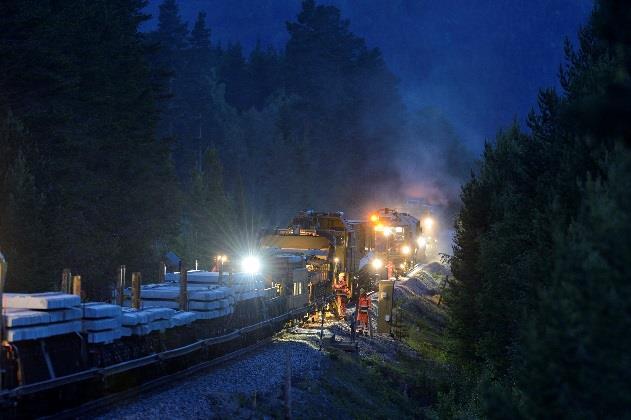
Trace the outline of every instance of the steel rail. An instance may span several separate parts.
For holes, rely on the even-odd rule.
[[[105,408],[110,408],[114,405],[119,405],[128,400],[144,393],[185,378],[203,370],[210,368],[224,362],[232,360],[271,342],[271,337],[251,345],[208,361],[197,364],[174,373],[160,377],[137,386],[117,393],[89,401],[77,407],[72,408],[41,418],[50,420],[75,418],[98,412]]]

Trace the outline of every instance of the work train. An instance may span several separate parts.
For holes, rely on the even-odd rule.
[[[244,272],[209,273],[194,270],[168,274],[162,284],[139,286],[139,277],[133,287],[115,291],[118,304],[100,308],[117,312],[112,318],[88,319],[89,304],[63,309],[64,313],[77,313],[74,321],[53,319],[62,309],[48,311],[30,303],[35,298],[47,304],[56,299],[70,301],[71,294],[31,296],[5,294],[1,330],[2,336],[0,399],[3,417],[37,416],[54,413],[180,372],[204,364],[269,337],[281,330],[288,321],[304,319],[331,300],[334,283],[342,279],[355,279],[362,270],[376,270],[374,262],[383,259],[384,266],[396,271],[395,264],[406,267],[422,257],[422,249],[417,242],[421,232],[419,221],[407,214],[383,208],[366,220],[346,220],[342,213],[304,211],[299,213],[286,228],[261,232],[259,254],[246,257]],[[170,319],[158,319],[131,327],[125,327],[124,320],[165,311],[170,306]],[[86,326],[107,323],[117,323],[119,329],[85,330]],[[80,328],[66,334],[57,327],[74,323]],[[36,324],[43,317],[54,323]],[[26,302],[23,308],[15,305],[17,301]],[[201,298],[215,294],[221,298]],[[383,276],[393,273],[384,271]]]

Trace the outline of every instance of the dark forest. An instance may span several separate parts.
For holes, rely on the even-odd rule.
[[[434,156],[428,160],[439,175],[430,186],[443,192],[455,232],[452,255],[444,256],[454,275],[446,293],[448,356],[444,375],[427,385],[429,406],[414,415],[447,418],[626,418],[631,410],[631,240],[631,8],[623,2],[597,0],[575,43],[566,41],[564,65],[550,64],[549,73],[558,72],[560,88],[541,86],[536,108],[488,140],[477,159],[445,118],[433,109],[412,110],[404,103],[397,79],[378,49],[353,32],[338,8],[305,0],[297,17],[284,23],[289,38],[282,48],[259,43],[249,52],[236,42],[219,44],[201,11],[194,22],[183,21],[176,0],[161,1],[155,29],[143,32],[146,2],[141,0],[2,1],[0,11],[0,249],[10,263],[7,290],[28,292],[55,289],[63,267],[82,273],[90,296],[108,298],[120,263],[153,277],[164,254],[172,250],[189,263],[197,259],[205,266],[220,252],[235,253],[252,246],[260,228],[284,226],[296,211],[310,208],[340,210],[362,217],[369,207],[401,198],[401,151],[414,139]]]

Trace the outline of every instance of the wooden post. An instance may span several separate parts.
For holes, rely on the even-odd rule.
[[[218,283],[222,285],[224,284],[223,281],[223,261],[222,256],[218,256],[217,259],[217,267],[219,271],[218,278]]]
[[[160,261],[159,268],[158,283],[163,283],[165,282],[166,272],[166,265],[164,261]]]
[[[126,266],[122,264],[119,268],[119,274],[116,291],[116,304],[123,307],[124,301],[124,290],[126,282]]]
[[[137,309],[141,309],[140,288],[141,284],[141,272],[132,272],[132,308]]]
[[[72,276],[72,294],[82,297],[82,280],[80,275],[74,275],[76,276]]]
[[[188,304],[187,281],[187,271],[183,263],[180,260],[180,277],[179,300],[179,309],[183,311],[188,311]]]
[[[71,291],[72,279],[71,270],[67,268],[62,271],[62,277],[60,291],[63,293],[70,293]]]

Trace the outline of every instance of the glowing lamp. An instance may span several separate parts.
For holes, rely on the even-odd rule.
[[[383,262],[381,259],[377,258],[376,258],[372,260],[372,263],[371,263],[374,269],[377,270],[381,269],[383,266]]]
[[[401,248],[401,253],[404,255],[409,255],[411,252],[411,247],[407,245],[403,245]]]
[[[370,217],[370,221],[373,222],[377,222],[379,220],[379,216],[375,214],[372,214]]]
[[[427,243],[427,240],[423,237],[419,237],[417,240],[417,242],[420,248],[422,248],[426,247]]]
[[[242,261],[242,270],[247,273],[254,274],[260,272],[261,265],[260,260],[257,256],[246,256]]]

